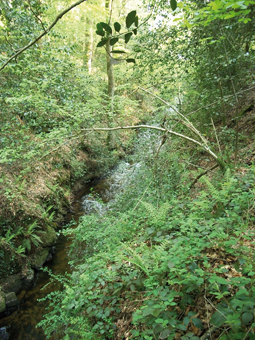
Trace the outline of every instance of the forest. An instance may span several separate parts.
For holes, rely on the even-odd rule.
[[[26,282],[34,283],[37,271],[47,270],[51,283],[60,286],[42,298],[48,304],[36,329],[44,331],[44,339],[83,340],[133,339],[202,340],[255,340],[255,91],[255,0],[249,0],[73,0],[0,0],[0,339],[1,335],[1,318],[5,318],[14,299]],[[132,168],[110,202],[106,203],[92,188],[90,198],[103,208],[81,216],[77,225],[67,219],[78,192],[91,181],[108,176],[125,162]],[[55,274],[45,264],[53,254],[60,235],[69,238],[68,257],[71,273]]]

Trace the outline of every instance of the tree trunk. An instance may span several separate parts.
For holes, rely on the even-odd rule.
[[[107,64],[107,68],[108,86],[108,94],[111,99],[112,100],[113,100],[114,94],[114,79],[113,66],[111,54],[112,47],[108,41],[106,45],[106,50]]]

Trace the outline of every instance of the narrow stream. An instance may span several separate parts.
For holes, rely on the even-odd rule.
[[[59,289],[60,285],[50,284],[45,289],[41,289],[49,282],[49,277],[48,272],[40,271],[36,273],[34,285],[27,290],[22,290],[17,296],[20,302],[19,309],[12,314],[0,320],[0,328],[5,327],[9,335],[9,340],[45,340],[46,338],[43,331],[36,326],[42,318],[45,313],[45,309],[47,306],[47,302],[37,302],[42,298],[52,291]],[[109,173],[103,178],[90,183],[81,191],[76,195],[72,208],[73,212],[68,216],[68,220],[74,219],[77,224],[80,216],[94,212],[102,213],[109,206],[105,203],[114,201],[114,197],[125,185],[127,180],[135,170],[138,164],[132,166],[128,163],[122,162],[116,169]],[[52,261],[46,265],[54,274],[64,274],[71,271],[68,261],[68,249],[71,242],[60,233],[56,246],[56,252],[53,257]],[[59,340],[58,336],[54,336],[50,340]],[[102,201],[102,203],[98,203],[98,199]]]

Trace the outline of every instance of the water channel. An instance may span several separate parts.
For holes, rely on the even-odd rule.
[[[59,289],[59,285],[50,284],[43,288],[49,281],[49,277],[48,272],[40,271],[36,273],[34,285],[27,290],[22,290],[17,296],[20,302],[19,309],[10,315],[0,320],[0,329],[4,326],[9,334],[9,340],[45,340],[46,338],[42,329],[36,328],[36,326],[42,318],[45,313],[45,309],[47,306],[47,302],[37,302],[42,298],[52,291]],[[98,212],[102,214],[104,210],[109,208],[109,204],[114,200],[114,196],[125,186],[127,181],[140,164],[131,165],[123,161],[118,167],[99,180],[93,181],[84,187],[76,196],[72,208],[72,212],[67,216],[67,220],[75,220],[77,225],[80,216],[94,212]],[[46,265],[54,274],[64,274],[71,271],[68,261],[68,252],[70,241],[66,238],[61,233],[56,244],[56,252],[53,257],[52,261]],[[55,334],[50,340],[60,340]],[[96,198],[100,198],[103,203],[99,203]]]

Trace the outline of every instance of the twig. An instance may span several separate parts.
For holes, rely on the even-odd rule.
[[[36,18],[41,24],[42,27],[44,31],[46,31],[45,27],[41,19],[37,16],[32,7],[30,3],[30,0],[28,0],[28,2],[30,9]]]
[[[134,212],[142,200],[145,194],[149,188],[150,184],[151,186],[152,181],[151,181],[144,192],[142,196],[132,211],[133,212]]]
[[[12,50],[16,52],[16,50],[13,46],[9,41],[5,35],[4,36],[4,37],[7,43],[11,46]]]
[[[219,142],[217,134],[214,123],[212,117],[211,119],[214,130],[217,142],[218,146],[218,148],[221,155],[222,153]]]
[[[211,336],[212,332],[213,333],[216,328],[217,330],[217,327],[215,326],[211,326],[213,327],[209,328],[205,334],[202,334],[204,335],[200,337],[200,340],[206,340],[208,336],[209,337],[211,338]]]
[[[49,33],[49,32],[57,23],[65,14],[75,7],[79,5],[83,2],[88,1],[86,0],[80,0],[78,1],[63,11],[59,14],[57,16],[51,25],[41,34],[31,42],[27,45],[20,49],[4,63],[2,67],[0,67],[0,71],[1,71],[14,59],[21,54],[26,50],[32,46],[44,36]]]
[[[160,97],[156,95],[150,91],[147,90],[141,87],[138,88],[150,94],[158,99],[164,103],[174,111],[180,116],[182,117],[183,121],[180,122],[185,125],[188,129],[192,131],[202,140],[205,145],[207,145],[207,141],[203,136],[187,118],[179,111],[173,106],[169,103]]]
[[[200,178],[208,173],[208,172],[213,170],[219,166],[219,164],[217,164],[215,165],[211,168],[202,173],[194,180],[190,186],[190,190]]]
[[[242,339],[245,340],[252,329],[253,327],[252,326],[248,329],[247,333],[246,333],[244,338]]]

